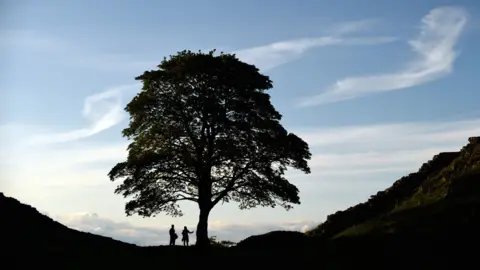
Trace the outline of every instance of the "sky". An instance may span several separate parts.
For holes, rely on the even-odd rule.
[[[150,218],[135,216],[126,217],[124,210],[125,199],[112,192],[118,183],[109,181],[107,174],[112,167],[126,158],[127,140],[121,136],[121,130],[129,124],[124,107],[141,89],[135,77],[156,67],[164,57],[185,49],[206,51],[212,49],[236,54],[241,60],[256,66],[273,80],[272,103],[283,116],[282,125],[308,142],[313,156],[310,162],[311,175],[287,172],[288,179],[300,189],[301,204],[289,211],[279,208],[260,208],[240,211],[236,204],[217,205],[210,217],[210,235],[222,240],[238,241],[252,235],[280,229],[304,231],[324,221],[326,216],[364,201],[401,177],[415,171],[439,152],[456,151],[466,144],[468,137],[480,136],[480,93],[477,86],[480,55],[480,2],[473,0],[432,0],[410,1],[371,0],[299,1],[275,0],[255,1],[186,0],[166,1],[144,0],[136,1],[0,0],[0,86],[1,92],[0,135],[0,191],[36,208],[41,212],[70,227],[141,245],[167,244],[170,224],[195,230],[199,208],[193,204],[182,204],[183,218],[172,218],[163,214]]]

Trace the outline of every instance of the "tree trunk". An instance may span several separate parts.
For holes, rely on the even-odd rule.
[[[206,247],[210,245],[210,243],[208,235],[208,220],[209,214],[211,209],[208,207],[200,207],[200,211],[199,220],[197,227],[196,234],[196,246],[202,247]]]

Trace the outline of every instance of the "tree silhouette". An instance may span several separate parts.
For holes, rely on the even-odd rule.
[[[286,131],[280,123],[281,114],[275,110],[266,91],[273,87],[268,76],[262,75],[255,66],[239,61],[235,55],[222,53],[216,56],[213,50],[207,53],[184,51],[163,59],[157,70],[147,71],[135,79],[143,82],[142,91],[133,98],[125,109],[131,115],[129,125],[122,134],[133,141],[128,147],[128,159],[112,168],[109,174],[111,180],[124,179],[114,192],[132,199],[125,204],[126,215],[137,214],[147,217],[163,212],[172,216],[182,216],[178,201],[192,201],[198,203],[200,215],[196,232],[198,246],[209,245],[208,219],[211,209],[220,202],[237,201],[241,210],[258,206],[281,206],[288,210],[295,204],[300,204],[298,189],[283,176],[289,166],[309,174],[310,170],[307,162],[311,157],[308,144],[297,136]]]

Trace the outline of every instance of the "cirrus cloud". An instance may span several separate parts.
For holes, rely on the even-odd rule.
[[[122,96],[125,92],[140,88],[140,84],[133,84],[131,85],[126,85],[110,88],[102,92],[94,94],[85,98],[82,113],[83,117],[86,118],[89,123],[87,127],[65,132],[48,132],[39,134],[35,134],[30,138],[29,143],[34,144],[47,144],[69,142],[89,137],[108,129],[118,124],[126,118],[123,108],[124,101],[122,100]]]
[[[342,101],[356,98],[371,94],[402,89],[408,88],[436,80],[443,77],[452,72],[454,63],[458,55],[454,48],[463,29],[467,22],[467,13],[463,8],[457,7],[441,7],[431,10],[422,20],[422,24],[420,28],[420,34],[414,39],[407,42],[416,56],[404,69],[397,72],[389,74],[371,75],[356,77],[348,77],[340,80],[331,86],[324,92],[315,96],[306,98],[299,104],[302,106],[311,106]]]
[[[275,42],[270,44],[247,49],[240,50],[234,52],[241,60],[254,65],[264,71],[277,67],[295,60],[299,58],[312,49],[328,46],[339,45],[349,46],[362,45],[375,45],[392,42],[397,38],[388,36],[375,37],[348,38],[337,36],[321,36],[323,37],[304,38]]]

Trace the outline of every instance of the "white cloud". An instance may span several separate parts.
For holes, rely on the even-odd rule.
[[[405,172],[417,170],[421,164],[429,160],[435,155],[441,152],[450,151],[455,151],[459,150],[458,146],[451,146],[449,147],[423,148],[416,150],[397,150],[389,153],[386,151],[369,151],[345,154],[318,154],[313,157],[310,163],[311,168],[320,174],[341,175],[354,175],[362,173],[393,172]]]
[[[304,130],[299,129],[296,133],[309,143],[314,155],[310,164],[312,168],[313,174],[351,174],[385,172],[413,172],[422,164],[440,152],[457,151],[467,143],[467,138],[474,136],[480,136],[480,119],[443,122],[424,122],[380,124],[365,126],[352,126],[333,128]]]
[[[380,19],[370,18],[369,19],[365,19],[356,21],[350,21],[341,23],[337,25],[332,28],[331,33],[336,35],[340,35],[352,33],[359,32],[367,30],[372,29],[374,25],[378,25],[380,23]]]
[[[58,145],[55,147],[42,145],[38,146],[18,147],[9,149],[5,149],[0,157],[0,166],[3,176],[14,185],[22,187],[33,186],[48,186],[52,185],[67,186],[93,186],[105,183],[108,183],[107,173],[116,163],[124,160],[127,156],[126,148],[128,144],[119,142],[102,145],[94,145],[85,143]]]
[[[30,139],[29,143],[38,144],[44,144],[68,142],[89,137],[112,127],[116,125],[126,118],[123,106],[122,94],[123,94],[127,91],[140,88],[140,84],[133,84],[112,88],[102,92],[89,96],[85,98],[82,113],[89,123],[87,127],[76,130],[63,132],[50,132],[43,134],[36,134]]]
[[[338,81],[323,93],[313,97],[306,98],[301,104],[303,106],[310,106],[336,102],[355,98],[375,93],[408,88],[435,80],[447,75],[453,70],[453,65],[458,55],[458,53],[453,49],[467,21],[467,14],[464,9],[457,7],[441,7],[432,10],[423,18],[419,36],[415,39],[409,41],[409,45],[416,55],[416,59],[409,63],[404,70],[395,73],[356,77],[349,77]]]
[[[158,226],[138,226],[125,222],[117,222],[108,218],[102,217],[95,213],[83,212],[85,213],[76,213],[65,215],[58,215],[53,218],[70,228],[114,238],[118,240],[143,246],[158,245],[165,245],[169,243],[168,234],[168,230],[171,224],[165,224]],[[252,235],[261,234],[276,230],[286,230],[301,231],[307,228],[315,226],[316,222],[310,221],[297,221],[267,224],[263,223],[235,224],[212,220],[209,223],[209,236],[216,236],[217,240],[226,240],[238,242]],[[195,234],[190,235],[190,244],[194,244],[196,240]],[[196,231],[196,224],[187,226],[190,231]],[[183,225],[176,225],[177,234],[183,229]],[[181,245],[180,240],[176,244]]]
[[[353,38],[346,38],[338,36],[323,36],[323,37],[295,39],[291,40],[277,42],[270,44],[252,48],[240,50],[234,52],[241,60],[254,65],[264,71],[287,63],[297,59],[310,50],[321,47],[336,45],[373,45],[391,42],[397,39],[393,37],[375,37]]]
[[[387,36],[365,37],[350,38],[343,35],[367,30],[380,21],[376,19],[363,19],[363,20],[340,23],[327,30],[325,36],[301,38],[281,41],[256,47],[239,50],[234,52],[241,60],[254,65],[263,71],[271,69],[295,60],[301,57],[309,51],[321,47],[337,45],[346,45],[350,46],[361,45],[376,45],[395,41],[398,38]]]
[[[420,147],[427,147],[451,145],[456,145],[461,142],[465,142],[467,137],[480,134],[480,119],[468,119],[466,120],[425,122],[407,122],[365,125],[347,126],[335,127],[320,129],[297,129],[296,133],[307,141],[311,147],[331,149],[336,149],[340,151],[347,148],[349,152],[359,150],[377,149],[388,150],[417,149]]]

